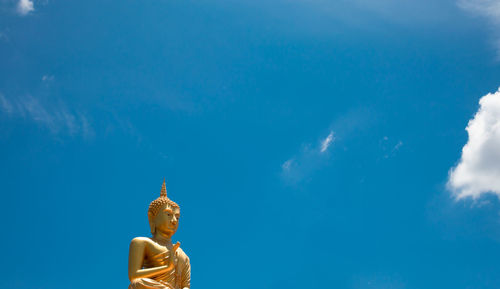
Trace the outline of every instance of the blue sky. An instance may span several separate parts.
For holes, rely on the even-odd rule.
[[[191,259],[193,288],[341,288],[364,289],[500,288],[500,183],[500,117],[498,88],[500,84],[500,1],[439,1],[356,0],[352,1],[204,1],[118,1],[0,0],[0,177],[2,197],[1,228],[0,288],[38,289],[127,288],[128,244],[134,236],[148,236],[147,207],[159,194],[164,176],[170,197],[182,206],[180,228],[175,236]]]

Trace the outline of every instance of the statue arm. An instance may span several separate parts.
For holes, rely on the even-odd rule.
[[[129,261],[128,272],[130,281],[140,278],[146,278],[155,276],[164,273],[169,272],[174,269],[175,265],[171,261],[166,265],[155,267],[142,269],[142,266],[145,254],[146,245],[144,241],[136,238],[132,241],[130,245],[129,256]],[[180,244],[175,244],[172,251],[174,252],[178,248]],[[172,257],[167,259],[172,260]]]
[[[181,274],[181,285],[183,289],[190,289],[191,271],[190,265],[190,261],[188,257],[186,257],[186,260]]]

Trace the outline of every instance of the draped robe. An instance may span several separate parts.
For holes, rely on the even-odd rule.
[[[181,248],[178,248],[175,253],[174,264],[174,268],[172,271],[148,278],[139,278],[132,280],[132,281],[128,289],[177,289],[190,288],[190,263],[188,257]],[[164,255],[165,251],[144,260],[142,268],[151,268],[165,265],[160,255]]]

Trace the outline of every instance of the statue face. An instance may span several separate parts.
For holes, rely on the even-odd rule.
[[[175,207],[171,207],[170,205],[166,204],[160,210],[154,219],[155,231],[163,234],[169,237],[174,235],[178,227],[178,223],[180,216],[180,209]]]

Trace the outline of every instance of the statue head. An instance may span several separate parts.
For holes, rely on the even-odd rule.
[[[168,237],[174,235],[177,229],[180,215],[180,209],[179,205],[172,201],[167,197],[166,185],[164,180],[159,198],[158,198],[151,203],[148,210],[148,217],[152,235],[154,236],[156,233],[160,233]]]

